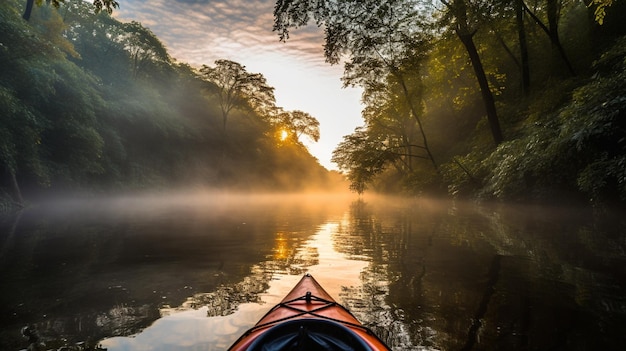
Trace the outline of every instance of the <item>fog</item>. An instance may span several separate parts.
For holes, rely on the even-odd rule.
[[[198,188],[186,191],[133,194],[114,196],[49,198],[0,221],[0,270],[4,292],[0,298],[7,311],[0,319],[0,348],[18,350],[28,346],[18,332],[25,324],[35,326],[49,347],[63,347],[63,342],[105,341],[110,350],[224,349],[289,290],[300,275],[310,271],[337,298],[395,349],[458,349],[468,342],[521,350],[518,335],[531,335],[527,342],[538,347],[554,340],[547,328],[583,344],[590,337],[610,349],[622,340],[623,310],[620,305],[624,292],[624,222],[619,216],[594,217],[593,211],[575,208],[471,203],[446,199],[402,198],[344,193],[248,193]],[[473,319],[485,322],[479,333],[471,332]],[[565,323],[561,315],[571,316]]]

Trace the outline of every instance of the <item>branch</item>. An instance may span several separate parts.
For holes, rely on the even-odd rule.
[[[543,24],[541,20],[530,10],[523,0],[521,2],[521,3],[524,8],[524,9],[543,30],[550,38],[550,31],[548,27]]]
[[[478,184],[479,183],[477,179],[473,176],[469,170],[460,163],[456,157],[454,157],[453,160],[468,176],[469,177],[471,182]]]

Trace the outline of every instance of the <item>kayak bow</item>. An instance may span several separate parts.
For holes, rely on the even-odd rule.
[[[258,321],[256,325],[247,331],[230,347],[228,351],[251,351],[316,350],[369,351],[390,350],[372,331],[361,324],[347,309],[336,302],[308,272],[283,300]]]

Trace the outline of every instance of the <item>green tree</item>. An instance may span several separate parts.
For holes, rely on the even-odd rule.
[[[44,184],[50,181],[50,172],[43,154],[42,135],[49,123],[41,106],[50,99],[54,91],[55,74],[48,64],[52,61],[62,60],[64,56],[61,51],[42,35],[39,30],[44,28],[34,28],[20,19],[17,8],[13,2],[1,2],[0,7],[0,31],[3,37],[0,53],[0,166],[2,176],[7,175],[11,196],[16,203],[23,203],[22,193],[20,184],[26,176],[31,176]]]
[[[356,128],[354,133],[344,137],[334,151],[331,160],[338,165],[339,169],[347,172],[347,177],[350,182],[350,189],[361,194],[367,189],[367,184],[371,182],[377,175],[384,171],[386,164],[397,156],[386,147],[387,140],[382,139],[378,136],[373,135],[363,128]]]
[[[146,74],[150,67],[171,66],[171,59],[165,47],[159,39],[155,36],[153,32],[146,28],[138,22],[133,21],[122,25],[123,34],[114,40],[121,44],[130,55],[131,63],[131,69],[133,77],[137,78],[142,74]]]
[[[103,10],[104,10],[110,14],[112,13],[114,8],[119,8],[119,3],[114,0],[94,0],[93,4],[96,13],[98,13]],[[24,13],[22,17],[27,21],[30,19],[33,7],[35,3],[39,6],[43,5],[43,0],[26,0],[26,4]],[[56,9],[60,8],[61,4],[65,2],[65,0],[46,0],[48,4],[52,4]]]
[[[223,132],[225,132],[228,118],[232,110],[236,108],[240,108],[252,110],[262,115],[270,113],[275,106],[274,88],[268,85],[264,76],[259,73],[250,73],[246,71],[245,66],[233,61],[227,60],[217,60],[214,67],[203,65],[200,71],[200,77],[207,83],[205,86],[209,92],[217,96],[221,110],[222,118],[222,126]]]
[[[523,0],[522,0],[522,4],[525,10],[549,38],[553,48],[559,54],[569,73],[573,76],[576,74],[574,69],[570,61],[560,40],[559,27],[560,14],[562,13],[562,0],[546,0],[546,5],[540,8],[545,8],[545,16],[547,17],[548,25],[546,26],[537,14],[528,7]]]
[[[132,34],[127,31],[136,25],[121,23],[105,13],[93,16],[91,5],[81,1],[72,1],[65,3],[63,17],[68,26],[64,34],[67,39],[74,44],[75,49],[80,52],[81,58],[71,60],[76,64],[94,73],[101,79],[105,86],[112,86],[114,82],[124,85],[130,85],[134,77],[130,70],[135,65],[129,57]],[[157,47],[154,51],[161,52],[163,44],[157,43]],[[168,56],[161,54],[161,58]]]
[[[432,31],[432,24],[426,19],[436,13],[427,1],[420,0],[356,1],[331,2],[312,0],[277,0],[274,12],[275,21],[274,30],[278,32],[281,39],[286,40],[289,36],[289,29],[304,26],[312,19],[319,25],[325,25],[325,54],[328,61],[336,64],[342,54],[348,52],[355,57],[370,57],[378,56],[385,63],[382,67],[392,72],[398,68],[396,59],[413,56],[425,47],[415,44],[428,40],[428,36]],[[442,1],[445,10],[438,24],[440,29],[450,29],[455,32],[467,50],[478,81],[494,142],[498,145],[503,139],[494,99],[477,49],[472,38],[477,30],[477,18],[465,0],[457,0],[450,2]],[[351,65],[366,67],[363,61],[353,59]],[[381,68],[380,62],[378,66],[370,65],[370,69]],[[415,116],[420,115],[414,111]]]
[[[474,41],[474,37],[480,26],[480,19],[479,14],[483,12],[481,6],[473,6],[466,0],[453,0],[450,2],[441,0],[447,10],[441,18],[440,25],[444,27],[449,25],[454,31],[461,42],[464,46],[469,57],[480,89],[484,106],[494,143],[498,145],[503,141],[503,137],[493,94],[478,50]]]
[[[416,170],[421,167],[414,160],[423,159],[433,161],[427,150],[421,143],[422,139],[420,126],[411,115],[410,108],[405,101],[405,88],[409,97],[416,99],[421,99],[421,76],[408,76],[400,83],[390,74],[385,85],[376,90],[368,89],[364,95],[364,100],[366,104],[363,114],[365,126],[358,129],[351,135],[344,137],[344,142],[340,143],[333,153],[333,160],[338,163],[340,168],[348,173],[348,178],[352,184],[352,189],[356,191],[364,191],[368,184],[374,184],[378,179],[378,175],[388,181],[392,177],[402,182],[395,181],[398,185],[411,187]],[[432,169],[437,170],[436,166]]]
[[[421,137],[421,146],[436,169],[437,165],[430,149],[422,120],[423,114],[421,95],[414,93],[408,85],[409,76],[419,74],[420,68],[419,64],[429,49],[430,33],[418,30],[427,26],[417,9],[420,1],[347,1],[317,6],[314,1],[305,2],[301,1],[291,2],[277,2],[274,27],[283,41],[288,38],[290,28],[305,25],[308,21],[308,17],[311,13],[316,21],[325,25],[326,37],[325,53],[327,61],[333,64],[339,63],[342,53],[349,53],[349,60],[345,63],[344,85],[361,85],[365,90],[365,95],[374,96],[374,91],[384,89],[386,84],[395,84],[399,89],[394,93],[404,97],[396,102],[407,106],[406,113],[415,120]],[[311,6],[307,10],[304,6]]]
[[[278,114],[278,119],[280,124],[286,126],[288,133],[294,136],[298,142],[302,136],[306,136],[315,142],[319,141],[320,136],[319,121],[308,113],[298,110],[293,111],[286,111]]]
[[[46,104],[41,106],[50,122],[46,129],[42,133],[42,143],[45,149],[47,159],[55,178],[53,180],[66,183],[85,184],[91,176],[99,174],[104,171],[101,161],[104,148],[104,142],[99,132],[98,116],[104,108],[104,103],[99,90],[97,78],[85,72],[71,62],[65,61],[60,61],[49,66],[56,74],[53,93]]]
[[[41,175],[45,173],[40,155],[41,133],[43,129],[42,121],[28,107],[24,106],[14,92],[5,87],[0,86],[0,161],[9,179],[12,200],[21,206],[24,202],[18,179],[20,172],[29,171],[24,167],[29,167]]]

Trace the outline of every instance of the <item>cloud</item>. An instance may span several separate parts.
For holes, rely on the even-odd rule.
[[[272,31],[274,0],[258,0],[254,1],[238,0],[178,0],[174,1],[160,0],[143,1],[139,0],[129,0],[124,2],[116,16],[123,20],[136,20],[152,30],[167,46],[172,56],[181,61],[196,65],[206,64],[233,54],[242,56],[270,51],[278,51],[289,56],[299,57],[314,64],[324,64],[322,44],[323,40],[321,30],[314,25],[293,31],[292,39],[285,43],[279,42],[278,35]]]

